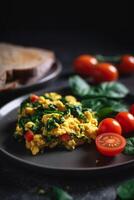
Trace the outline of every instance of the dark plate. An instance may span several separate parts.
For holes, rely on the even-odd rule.
[[[57,60],[50,69],[44,76],[44,77],[34,83],[26,84],[27,85],[22,85],[17,88],[11,90],[3,91],[5,92],[0,92],[0,106],[8,102],[13,99],[14,99],[14,96],[17,97],[21,96],[28,93],[32,91],[34,91],[44,88],[49,84],[50,84],[50,82],[55,80],[61,72],[62,70],[62,65],[60,61],[58,60]],[[6,102],[6,97],[8,94],[8,98],[9,97],[7,101]]]
[[[134,156],[129,156],[121,154],[113,158],[110,158],[102,156],[97,152],[94,143],[90,145],[84,145],[80,147],[73,151],[69,151],[61,149],[46,150],[44,154],[40,154],[36,156],[33,156],[27,151],[22,143],[18,143],[12,136],[14,131],[17,117],[17,110],[20,104],[26,97],[25,96],[12,101],[4,106],[0,111],[0,150],[5,154],[14,159],[22,164],[26,164],[32,167],[37,167],[42,168],[45,172],[49,173],[68,173],[72,172],[73,174],[77,174],[90,173],[94,174],[111,170],[112,169],[119,169],[129,165],[134,164]],[[134,96],[130,96],[125,100],[129,103],[134,100]],[[69,92],[67,88],[62,89],[58,91],[64,94]]]

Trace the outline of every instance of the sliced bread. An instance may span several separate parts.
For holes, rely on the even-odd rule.
[[[19,79],[22,80],[28,79],[34,77],[42,78],[44,75],[51,67],[55,62],[55,55],[52,51],[40,49],[39,48],[25,47],[9,44],[4,43],[0,43],[0,87],[1,89],[4,85],[5,89],[6,87],[5,85],[9,83]]]

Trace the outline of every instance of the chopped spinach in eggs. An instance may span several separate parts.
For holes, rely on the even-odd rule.
[[[42,151],[46,148],[53,148],[57,146],[66,147],[64,148],[72,150],[76,148],[75,147],[85,143],[90,143],[91,139],[95,139],[96,137],[97,127],[98,123],[95,117],[93,112],[89,109],[83,108],[81,103],[73,96],[61,96],[60,94],[51,92],[52,93],[46,93],[40,96],[32,95],[28,98],[22,102],[19,112],[18,116],[18,120],[14,136],[20,140],[25,140],[26,148],[30,150],[33,155],[35,155]]]

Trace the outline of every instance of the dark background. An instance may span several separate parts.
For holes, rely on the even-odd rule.
[[[56,85],[61,85],[72,72],[72,61],[74,57],[82,53],[89,53],[93,54],[100,53],[110,55],[128,53],[134,53],[134,27],[133,22],[134,18],[133,9],[133,5],[128,1],[117,1],[108,1],[104,2],[95,0],[93,1],[78,1],[74,4],[67,1],[48,1],[37,1],[4,1],[4,3],[0,5],[0,41],[5,41],[25,45],[37,46],[54,50],[58,58],[62,61],[63,67],[63,71],[60,77],[56,82]],[[104,173],[102,177],[89,177],[81,179],[80,177],[74,178],[69,175],[68,178],[49,176],[39,172],[38,170],[34,171],[23,168],[10,161],[8,158],[1,155],[0,158],[0,198],[8,200],[40,199],[44,199],[44,197],[39,197],[35,192],[38,186],[46,188],[56,185],[63,188],[69,188],[69,192],[78,200],[106,200],[104,199],[114,200],[116,195],[115,190],[118,184],[130,178],[134,178],[134,173],[132,168],[125,169],[125,171],[114,173],[114,175],[108,176]],[[129,77],[122,78],[119,80],[126,84],[129,89],[134,93],[133,82],[134,75]]]
[[[97,51],[99,51],[99,43],[98,39],[102,41],[104,46],[108,43],[111,43],[119,45],[122,51],[122,47],[133,51],[134,39],[134,32],[133,19],[134,21],[133,6],[131,1],[96,1],[98,0],[90,1],[78,1],[74,3],[67,1],[43,1],[39,0],[37,1],[2,1],[0,8],[0,41],[7,41],[26,45],[44,46],[41,41],[43,40],[46,46],[52,48],[51,43],[64,43],[65,40],[68,40],[73,45],[77,37],[81,40],[87,38],[87,42],[94,41],[94,45]],[[26,36],[30,32],[31,36],[28,40]],[[80,34],[82,36],[77,36]],[[43,39],[38,38],[43,37]]]
[[[19,30],[30,29],[36,29],[34,30],[41,29],[39,30],[66,28],[64,29],[86,28],[89,30],[94,29],[99,30],[99,29],[104,31],[108,29],[109,30],[118,31],[129,30],[130,32],[133,27],[133,6],[130,1],[121,1],[123,2],[109,1],[104,3],[103,1],[100,2],[96,0],[94,1],[80,1],[75,3],[69,3],[69,1],[62,1],[64,2],[56,1],[44,1],[38,0],[40,1],[5,1],[1,6],[1,28],[6,30],[13,29]]]
[[[18,31],[31,30],[42,31],[51,30],[55,31],[56,30],[70,30],[93,31],[97,33],[111,34],[111,35],[123,37],[126,35],[131,37],[125,39],[128,40],[132,37],[133,33],[133,21],[134,17],[133,12],[133,6],[130,1],[124,1],[120,2],[112,1],[108,1],[104,3],[104,1],[99,2],[98,0],[92,1],[80,1],[75,3],[69,3],[69,1],[43,1],[37,0],[39,1],[4,1],[0,8],[0,29],[5,31],[14,30]]]

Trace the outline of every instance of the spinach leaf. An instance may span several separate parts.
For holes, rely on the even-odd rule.
[[[127,88],[122,84],[118,82],[105,82],[99,85],[101,86],[99,86],[102,90],[102,91],[108,98],[112,97],[110,98],[122,98],[126,96],[129,92]]]
[[[116,62],[116,63],[120,61],[121,57],[121,55],[111,56],[105,56],[98,54],[94,56],[96,57],[96,59],[100,62],[112,62],[110,63]]]
[[[112,107],[107,107],[100,109],[96,114],[96,116],[99,122],[105,118],[110,117],[114,117],[116,115],[116,111],[115,113],[113,109],[112,108]]]
[[[121,198],[119,199],[126,200],[130,200],[134,199],[134,179],[133,179],[131,180],[130,180],[120,185],[117,189],[117,195]]]
[[[57,187],[53,187],[52,190],[52,194],[54,199],[57,200],[73,200],[73,197],[65,191],[62,189]]]
[[[90,89],[90,90],[88,94],[86,94],[85,98],[98,97],[105,97],[109,99],[117,99],[125,97],[129,92],[127,88],[122,84],[118,82],[105,82],[98,85],[89,87],[91,88]]]
[[[82,111],[82,106],[80,105],[73,105],[69,104],[68,106],[67,104],[67,107],[71,114],[75,117],[79,118],[80,119],[84,119],[82,120],[86,121],[86,119]]]
[[[50,131],[58,126],[56,125],[59,124],[63,123],[65,119],[63,118],[65,117],[61,117],[60,119],[55,118],[57,117],[53,117],[49,119],[48,120],[46,126],[47,131]]]
[[[124,150],[124,153],[130,155],[134,155],[134,137],[129,137],[131,138],[127,138],[126,141],[127,143]]]
[[[90,85],[85,82],[87,81],[83,80],[80,76],[75,75],[75,76],[69,78],[69,82],[70,88],[71,88],[73,93],[78,96],[82,96],[81,97],[89,94],[90,89]]]
[[[29,121],[29,117],[25,116],[26,117],[22,117],[18,120],[19,128],[20,126],[23,130],[24,132],[25,128],[25,124]]]
[[[122,84],[118,82],[105,82],[98,85],[94,86],[89,85],[86,81],[79,76],[74,76],[69,79],[69,85],[73,93],[78,96],[84,98],[102,97],[106,97],[110,99],[122,98],[126,96],[129,92],[129,90]]]
[[[20,109],[20,114],[26,106],[28,105],[26,104],[30,104],[29,98],[25,99],[21,104]]]
[[[121,101],[114,100],[110,99],[107,100],[106,98],[93,98],[89,99],[86,99],[82,100],[82,104],[84,108],[89,108],[93,111],[96,112],[96,116],[98,119],[100,121],[106,117],[111,117],[115,116],[118,112],[123,111],[127,111],[127,105],[125,104]]]
[[[48,120],[46,126],[47,131],[50,131],[58,126],[56,124],[55,118],[51,118],[49,119]]]

